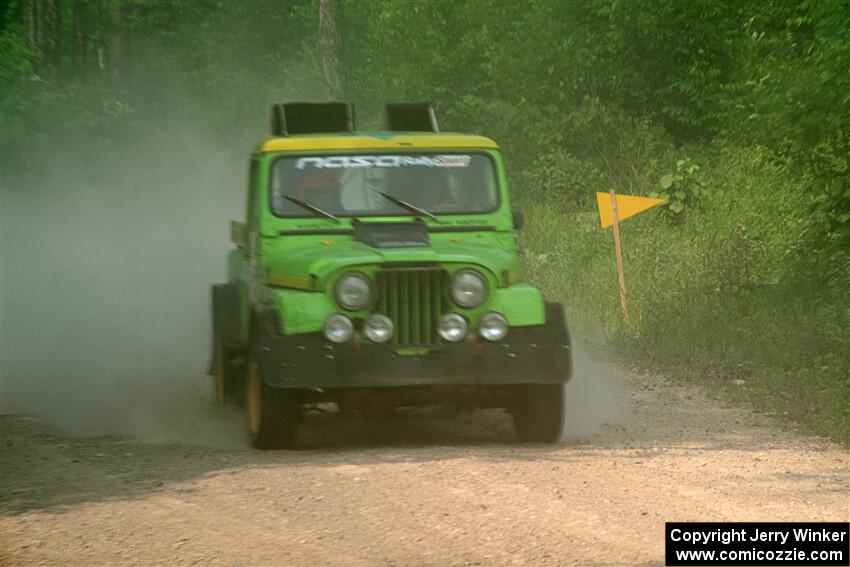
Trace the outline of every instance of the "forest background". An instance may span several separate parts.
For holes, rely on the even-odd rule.
[[[850,404],[850,3],[846,0],[464,0],[9,0],[0,7],[0,164],[6,209],[37,196],[50,163],[91,164],[101,177],[109,178],[108,163],[167,151],[182,170],[191,170],[200,151],[220,157],[218,182],[229,184],[227,204],[241,202],[247,153],[267,132],[271,102],[338,99],[354,101],[361,129],[378,129],[384,102],[429,100],[436,106],[442,129],[483,134],[501,142],[508,162],[515,205],[527,218],[520,238],[532,281],[566,305],[576,340],[587,348],[615,353],[628,365],[699,383],[715,396],[774,415],[782,422],[848,443]],[[622,227],[630,316],[626,323],[620,315],[611,231],[599,228],[593,193],[612,188],[625,194],[662,196],[668,204],[628,220]],[[3,285],[4,334],[13,333],[15,290]],[[107,203],[106,216],[91,223],[119,223],[128,203],[117,198]],[[9,244],[15,223],[4,217],[4,265],[21,266]],[[163,207],[176,203],[182,195],[171,187]],[[225,205],[207,204],[194,209],[199,216]],[[149,238],[141,221],[133,238]],[[160,235],[161,247],[181,246]]]

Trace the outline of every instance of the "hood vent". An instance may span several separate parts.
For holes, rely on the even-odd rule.
[[[430,246],[429,236],[427,226],[420,218],[414,221],[394,222],[363,222],[355,219],[352,223],[354,230],[354,238],[374,248],[397,248],[426,247]]]

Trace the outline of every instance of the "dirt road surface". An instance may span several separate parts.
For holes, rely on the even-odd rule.
[[[302,451],[258,453],[237,442],[215,445],[195,430],[192,435],[205,440],[159,443],[112,437],[77,439],[58,434],[39,420],[17,416],[0,416],[0,564],[7,566],[52,565],[108,566],[153,565],[267,566],[662,565],[664,521],[847,521],[850,516],[850,474],[847,451],[837,445],[782,430],[764,418],[709,402],[696,390],[672,385],[660,378],[625,374],[622,379],[623,417],[612,416],[591,435],[555,446],[515,444],[510,418],[497,410],[450,416],[436,410],[372,421],[351,417],[315,417],[308,422]]]

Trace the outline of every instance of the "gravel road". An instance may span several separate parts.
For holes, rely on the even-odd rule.
[[[555,446],[515,444],[509,416],[494,410],[452,416],[437,408],[375,421],[339,416],[315,416],[308,421],[302,451],[260,453],[232,440],[217,445],[195,429],[187,439],[154,442],[127,437],[70,438],[35,418],[0,415],[0,565],[122,566],[185,565],[269,566],[662,565],[664,521],[847,521],[850,516],[850,469],[847,450],[832,443],[782,430],[768,419],[706,400],[696,389],[673,385],[658,377],[614,371],[621,398],[615,415],[576,389],[571,413],[603,416],[590,433]],[[201,426],[209,433],[232,426],[233,416],[224,416]],[[587,425],[585,417],[570,422],[574,432]]]

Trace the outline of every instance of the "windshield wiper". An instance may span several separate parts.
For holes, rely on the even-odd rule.
[[[289,196],[283,195],[283,198],[315,214],[332,220],[336,223],[340,222],[338,217],[305,201]]]
[[[428,211],[410,203],[392,196],[386,193],[379,191],[375,191],[379,194],[395,204],[413,213],[424,215],[436,221],[439,221],[438,217],[432,213]]]

